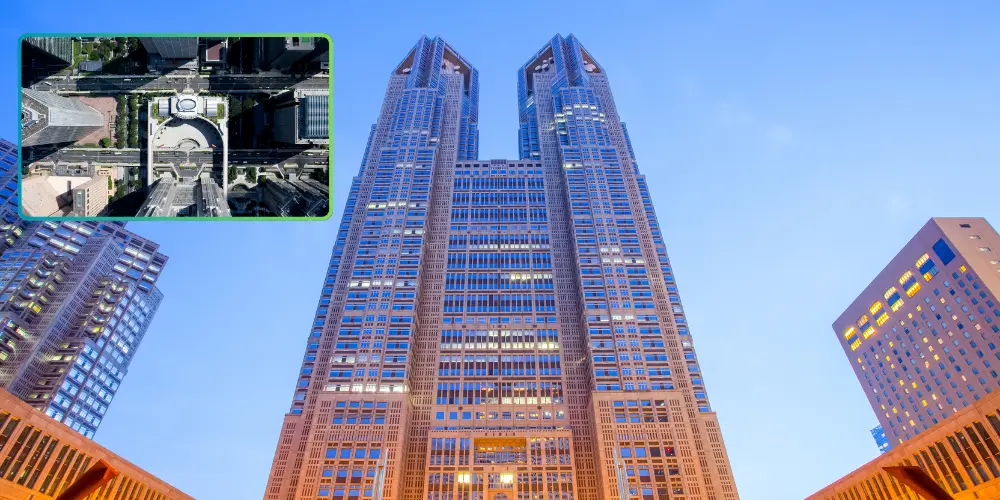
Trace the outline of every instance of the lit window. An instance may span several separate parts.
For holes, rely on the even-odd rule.
[[[979,251],[982,252],[989,252],[992,250],[988,247],[979,247]]]
[[[884,296],[892,311],[895,312],[904,304],[899,293],[895,287],[891,287],[885,292]]]
[[[981,236],[977,235],[970,235],[969,238],[971,240],[980,240],[981,238]]]
[[[851,326],[844,334],[844,339],[849,340],[854,336],[856,331],[855,327]]]
[[[882,306],[881,302],[875,302],[869,309],[871,314],[874,315],[879,311],[881,310],[883,306]]]
[[[882,326],[888,319],[888,312],[884,312],[877,318],[876,322],[878,326]]]
[[[863,333],[863,337],[866,339],[873,335],[875,332],[875,330],[873,326],[868,326],[868,327]]]

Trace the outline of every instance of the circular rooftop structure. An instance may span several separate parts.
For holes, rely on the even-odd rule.
[[[196,110],[197,106],[197,102],[192,98],[182,98],[178,100],[177,107],[179,111],[192,111]]]

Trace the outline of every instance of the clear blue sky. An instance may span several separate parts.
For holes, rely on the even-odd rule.
[[[376,118],[389,73],[421,34],[440,34],[478,67],[481,77],[481,159],[516,157],[516,69],[556,32],[576,34],[609,74],[621,116],[627,121],[640,165],[650,182],[714,407],[718,412],[742,499],[748,500],[800,499],[876,456],[877,448],[867,431],[877,423],[830,328],[831,322],[926,220],[933,216],[984,216],[1000,227],[1000,51],[1000,7],[994,2],[827,2],[823,10],[797,2],[622,2],[456,2],[202,2],[195,5],[164,2],[93,3],[15,0],[5,6],[0,66],[8,69],[0,87],[0,136],[16,140],[16,37],[23,32],[228,31],[328,32],[333,37],[335,74],[335,218],[327,223],[152,222],[132,225],[132,229],[159,242],[171,259],[159,284],[167,296],[95,440],[202,500],[261,498],[351,176],[357,171],[371,122]]]

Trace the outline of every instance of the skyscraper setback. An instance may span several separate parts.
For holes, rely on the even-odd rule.
[[[26,222],[16,216],[16,191],[0,190],[0,235],[3,239],[0,243],[0,386],[35,407],[88,437],[92,437],[100,424],[162,299],[156,282],[168,258],[157,250],[157,244],[125,230],[123,223],[79,222]],[[0,183],[17,182],[16,150],[13,144],[0,140]]]
[[[422,38],[392,73],[379,119],[372,128],[360,171],[352,184],[289,413],[285,417],[265,495],[266,500],[286,500],[322,497],[408,500],[478,498],[502,500],[550,498],[595,500],[626,497],[736,500],[738,496],[716,417],[712,411],[645,178],[639,173],[626,129],[620,122],[604,70],[574,37],[555,36],[518,71],[520,159],[478,161],[478,71],[441,38]]]

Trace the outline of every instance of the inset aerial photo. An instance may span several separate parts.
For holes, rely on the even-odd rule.
[[[159,217],[322,218],[330,215],[330,39],[324,35],[297,36],[110,37],[96,36],[22,37],[21,42],[21,211],[29,218],[107,217],[118,219]]]

